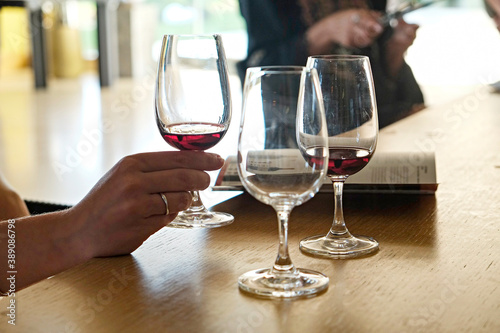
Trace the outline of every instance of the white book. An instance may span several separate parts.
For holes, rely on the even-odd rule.
[[[438,185],[436,171],[435,154],[431,152],[375,152],[372,158],[365,168],[355,174],[348,177],[344,187],[345,192],[402,193],[433,194],[437,189]],[[236,160],[236,156],[229,156],[220,172],[213,190],[244,190],[238,174]],[[330,180],[325,177],[325,183],[319,192],[333,192],[333,187]],[[271,172],[277,168],[269,163],[268,164],[259,166],[259,173]],[[294,172],[293,163],[292,161],[286,171],[292,173]],[[290,157],[294,153],[288,152],[283,152],[290,161],[294,160]],[[260,163],[251,161],[248,165],[256,165]],[[252,157],[258,161],[258,152]],[[280,162],[280,169],[284,165]]]

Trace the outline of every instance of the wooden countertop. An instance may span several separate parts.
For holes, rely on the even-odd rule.
[[[386,128],[380,134],[380,149],[391,150],[436,151],[439,188],[434,195],[414,195],[344,194],[345,219],[351,232],[372,236],[380,242],[380,252],[360,259],[339,260],[319,259],[302,254],[298,248],[298,241],[306,236],[327,233],[333,217],[333,198],[331,194],[320,194],[292,212],[290,223],[290,254],[296,266],[320,271],[330,277],[330,288],[318,297],[289,301],[263,300],[240,293],[237,284],[238,275],[253,269],[272,266],[276,254],[278,241],[276,216],[273,210],[245,194],[221,203],[215,208],[234,214],[235,222],[230,226],[209,230],[184,230],[163,228],[130,256],[95,259],[16,293],[17,308],[15,329],[7,324],[7,298],[0,299],[0,331],[39,332],[382,332],[499,332],[500,326],[500,95],[490,93],[483,87],[446,106],[430,108]]]

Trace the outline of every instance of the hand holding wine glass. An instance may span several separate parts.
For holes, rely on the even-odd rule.
[[[229,86],[227,65],[221,35],[165,35],[163,39],[158,68],[155,100],[157,125],[162,136],[169,145],[180,150],[193,150],[202,151],[212,148],[223,138],[229,126],[231,118],[231,99]],[[168,226],[182,228],[209,228],[222,226],[232,223],[234,219],[230,214],[210,211],[205,208],[197,191],[191,192],[193,199],[191,207],[187,210],[180,213],[177,218]]]
[[[296,268],[291,261],[288,251],[288,219],[293,208],[307,201],[315,195],[323,183],[328,161],[327,136],[324,112],[316,70],[303,67],[263,67],[261,68],[249,68],[245,77],[242,116],[238,146],[238,172],[245,189],[258,200],[271,206],[276,210],[279,224],[279,250],[274,265],[270,268],[259,269],[245,273],[239,279],[239,288],[246,292],[268,298],[291,298],[318,294],[328,287],[328,278],[320,273],[305,269]]]
[[[369,59],[364,56],[350,56],[329,55],[308,57],[307,67],[317,69],[320,78],[328,129],[329,158],[328,175],[333,184],[335,201],[334,221],[330,230],[327,235],[313,236],[300,241],[300,249],[307,253],[319,256],[339,259],[355,257],[370,253],[378,249],[378,242],[370,237],[351,235],[346,226],[343,215],[342,199],[343,187],[345,181],[349,176],[358,172],[367,165],[375,150],[378,136],[378,120],[373,81]]]

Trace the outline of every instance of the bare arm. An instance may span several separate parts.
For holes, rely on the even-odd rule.
[[[199,152],[161,152],[134,155],[124,158],[118,163],[102,178],[82,201],[70,209],[64,211],[0,222],[0,291],[9,292],[8,271],[12,270],[8,265],[8,256],[9,240],[15,231],[15,255],[16,285],[17,290],[95,257],[119,255],[130,253],[140,246],[148,237],[172,221],[179,212],[190,206],[191,196],[188,191],[205,189],[209,185],[210,177],[202,170],[215,170],[221,168],[224,162],[218,155]],[[165,215],[166,207],[159,193],[165,193],[168,200],[170,215]]]

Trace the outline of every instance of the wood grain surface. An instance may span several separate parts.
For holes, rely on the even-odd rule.
[[[278,241],[276,215],[271,208],[244,194],[219,204],[215,209],[233,214],[236,220],[231,226],[210,230],[183,230],[164,228],[130,256],[96,259],[18,292],[15,297],[18,304],[16,327],[7,326],[7,298],[0,299],[0,331],[35,332],[378,332],[500,332],[500,95],[490,94],[485,87],[481,87],[461,99],[441,107],[428,109],[382,130],[378,150],[436,151],[439,188],[434,195],[344,194],[345,217],[351,233],[372,236],[380,242],[380,250],[373,255],[359,259],[339,260],[320,259],[301,254],[297,243],[304,237],[327,232],[332,222],[334,197],[330,194],[320,194],[292,212],[290,222],[290,254],[296,266],[320,271],[330,277],[330,288],[318,297],[288,301],[258,299],[240,292],[237,286],[237,276],[249,270],[272,266],[276,254]]]

